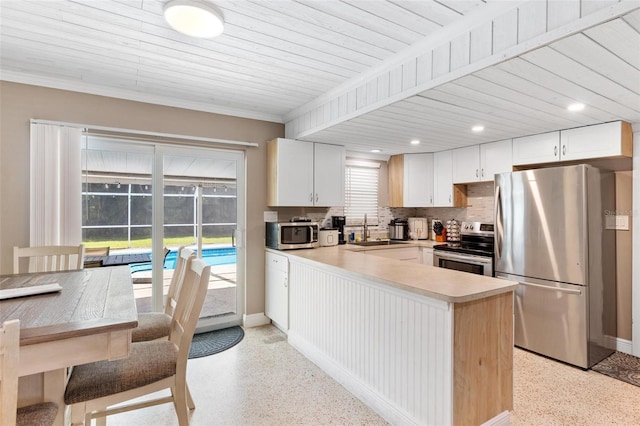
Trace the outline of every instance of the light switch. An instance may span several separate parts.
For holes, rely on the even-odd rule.
[[[605,215],[605,229],[610,230],[624,230],[629,231],[629,215]]]

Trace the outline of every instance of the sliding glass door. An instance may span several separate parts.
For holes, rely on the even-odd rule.
[[[83,153],[83,241],[88,248],[96,249],[109,247],[110,254],[138,252],[151,254],[151,261],[130,265],[137,305],[140,312],[155,310],[160,312],[175,265],[178,248],[184,246],[191,248],[212,267],[209,288],[199,323],[199,329],[213,329],[225,325],[241,323],[244,295],[244,225],[245,221],[244,152],[172,146],[145,142],[132,142],[89,136],[85,138]]]

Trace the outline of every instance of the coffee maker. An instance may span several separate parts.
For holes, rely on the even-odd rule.
[[[346,224],[346,217],[344,216],[331,216],[332,224],[332,228],[337,229],[338,229],[338,244],[346,244],[346,240],[345,235],[344,228]]]

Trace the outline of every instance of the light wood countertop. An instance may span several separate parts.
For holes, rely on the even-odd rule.
[[[517,289],[517,283],[505,280],[425,265],[417,263],[364,255],[368,250],[400,248],[420,245],[420,243],[411,242],[406,244],[366,247],[351,245],[284,251],[280,251],[267,248],[266,250],[287,256],[293,261],[320,263],[329,270],[333,268],[337,272],[345,273],[404,290],[452,303],[458,303],[471,301],[511,291]],[[433,241],[424,241],[423,244],[432,246]]]

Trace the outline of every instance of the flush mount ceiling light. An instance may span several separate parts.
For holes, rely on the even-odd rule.
[[[574,112],[583,110],[585,107],[585,105],[581,103],[574,103],[569,105],[568,105],[567,109],[570,111]]]
[[[409,142],[413,145],[418,145],[420,144],[420,140],[415,139],[413,140],[412,140]]]
[[[177,31],[189,36],[200,38],[213,38],[218,36],[223,32],[224,26],[224,22],[222,16],[210,3],[200,0],[171,0],[164,5],[164,16],[169,25]]]
[[[382,151],[379,149],[371,149],[370,152],[375,153],[379,153]]]
[[[484,126],[480,125],[475,125],[477,126],[473,126],[471,130],[474,132],[480,132],[484,130]]]

